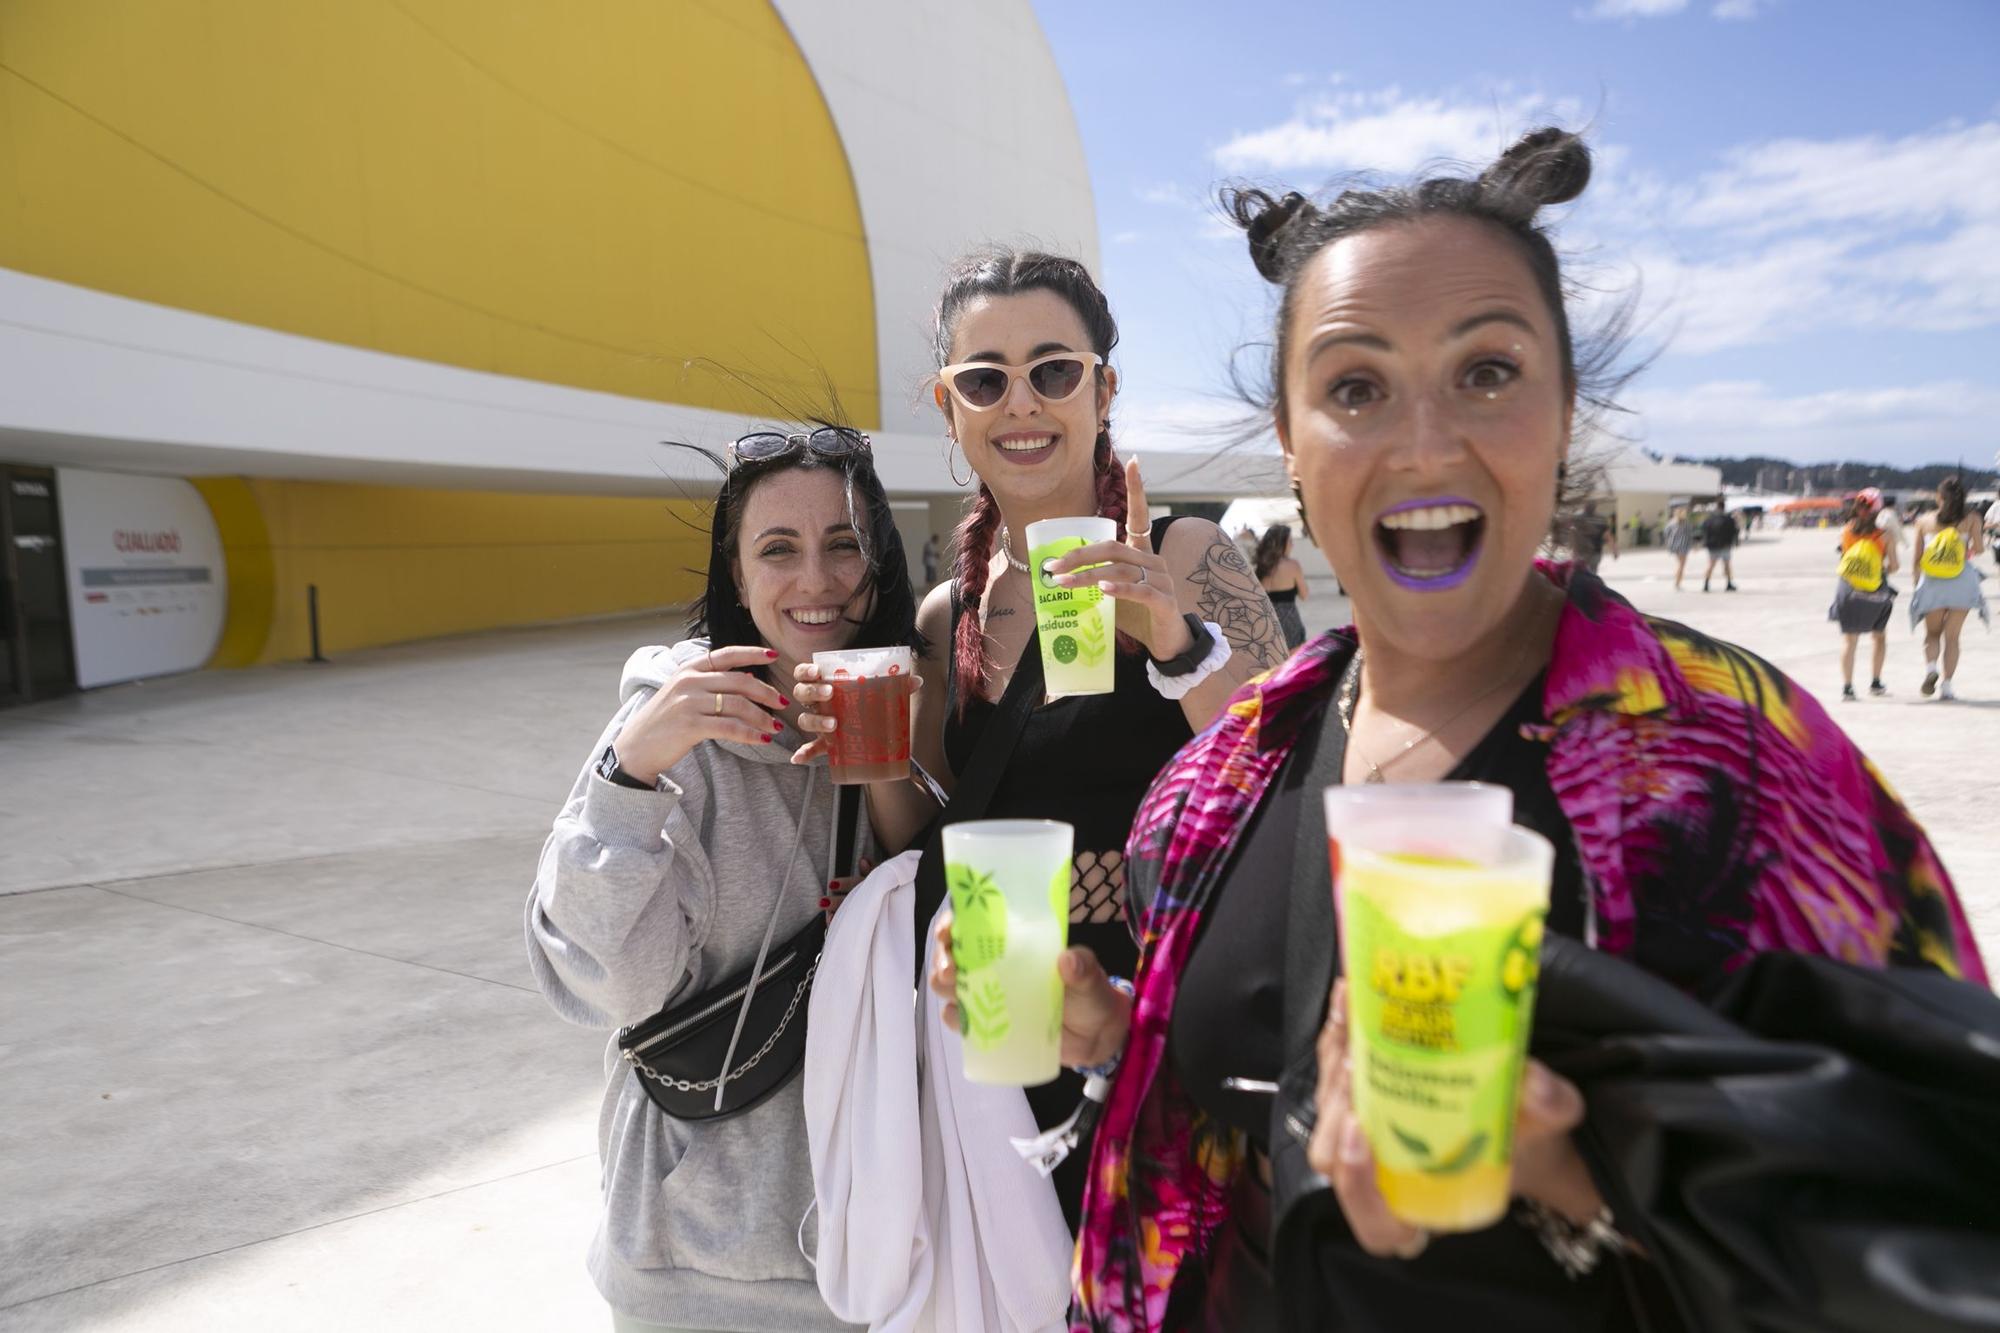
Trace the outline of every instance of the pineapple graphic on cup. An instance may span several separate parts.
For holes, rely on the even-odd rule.
[[[965,1073],[968,1081],[1028,1087],[1050,1081],[1058,1075],[1062,988],[1055,961],[1066,943],[1072,828],[1054,821],[996,820],[961,823],[944,828],[946,879],[952,906],[951,946],[956,969]]]

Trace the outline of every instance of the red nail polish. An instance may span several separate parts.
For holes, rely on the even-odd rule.
[[[775,735],[765,735],[763,738],[764,743],[771,743],[775,740]]]
[[[831,907],[831,899],[827,897],[822,897],[819,901],[819,909],[826,910]]]
[[[779,707],[791,707],[791,701],[784,696],[780,695],[778,701]]]
[[[838,879],[829,883],[829,890],[836,890],[840,887]]]
[[[766,652],[768,658],[775,660],[778,656],[777,651],[767,649]]]

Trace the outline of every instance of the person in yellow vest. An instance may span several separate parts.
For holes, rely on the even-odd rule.
[[[1938,508],[1920,517],[1914,527],[1914,549],[1917,553],[1919,579],[1910,607],[1912,626],[1921,621],[1925,630],[1925,674],[1920,691],[1927,697],[1935,692],[1942,701],[1954,699],[1953,676],[1959,659],[1961,630],[1969,612],[1977,610],[1983,622],[1991,623],[1980,586],[1981,576],[1970,561],[1986,549],[1984,522],[1978,514],[1968,511],[1963,481],[1955,475],[1946,477],[1937,490]]]
[[[1840,533],[1838,574],[1834,599],[1827,616],[1838,624],[1843,638],[1841,654],[1842,700],[1848,703],[1857,699],[1852,679],[1859,638],[1864,632],[1873,636],[1872,674],[1868,693],[1877,697],[1888,694],[1882,676],[1886,655],[1886,631],[1897,592],[1886,580],[1898,567],[1897,546],[1879,523],[1883,500],[1877,488],[1866,488],[1852,498],[1848,520]]]

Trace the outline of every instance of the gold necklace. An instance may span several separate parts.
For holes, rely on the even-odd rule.
[[[1362,662],[1362,652],[1357,648],[1353,663],[1343,677],[1337,702],[1350,744],[1368,766],[1369,772],[1363,782],[1370,784],[1384,784],[1386,770],[1404,759],[1420,745],[1436,736],[1468,713],[1506,683],[1518,669],[1524,655],[1517,655],[1510,664],[1508,671],[1496,677],[1495,681],[1445,721],[1404,743],[1398,751],[1379,765],[1360,745],[1352,729],[1357,705]]]

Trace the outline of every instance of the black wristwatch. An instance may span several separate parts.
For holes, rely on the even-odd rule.
[[[1181,654],[1166,660],[1151,658],[1155,668],[1163,677],[1175,677],[1189,674],[1196,670],[1214,648],[1214,641],[1205,622],[1195,613],[1184,613],[1183,618],[1191,633],[1191,643]]]
[[[619,766],[614,744],[607,744],[595,766],[599,776],[616,785],[639,790],[658,790],[657,784],[648,783],[638,779]]]

